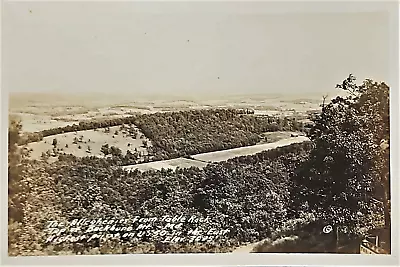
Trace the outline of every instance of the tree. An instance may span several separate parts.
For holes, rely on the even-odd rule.
[[[52,142],[52,144],[54,147],[54,149],[57,145],[57,140],[55,137]]]
[[[388,191],[388,175],[382,175],[384,169],[388,167],[388,157],[384,157],[380,145],[382,139],[389,140],[389,87],[383,83],[379,84],[367,79],[362,85],[355,85],[355,76],[351,75],[336,87],[348,93],[347,97],[338,97],[322,107],[322,113],[311,119],[315,123],[308,135],[312,142],[314,147],[307,162],[298,169],[295,178],[296,185],[293,193],[301,201],[295,205],[305,204],[316,213],[320,220],[333,225],[346,225],[352,228],[357,224],[364,223],[365,216],[369,211],[369,201],[380,184]],[[389,218],[389,212],[385,212],[385,217]],[[384,201],[387,207],[387,197]]]
[[[110,149],[108,144],[104,144],[101,148],[101,149],[100,151],[105,155],[103,156],[108,156],[106,155],[110,154]]]
[[[115,157],[118,157],[122,155],[122,153],[121,149],[118,148],[114,146],[111,146],[110,149],[110,154]]]
[[[371,170],[371,174],[374,178],[375,189],[378,193],[377,197],[382,199],[384,204],[385,224],[386,229],[390,227],[390,184],[389,163],[390,159],[389,155],[390,131],[389,93],[389,86],[383,82],[375,82],[370,79],[366,79],[361,85],[355,85],[355,76],[351,75],[341,84],[337,85],[337,87],[346,91],[350,96],[346,99],[351,102],[351,106],[356,112],[359,117],[364,119],[363,127],[364,131],[371,134],[374,150],[374,154],[372,159],[373,163],[373,167]],[[344,101],[340,99],[338,101]]]
[[[23,194],[22,194],[25,188],[24,183],[22,183],[22,174],[23,167],[21,163],[22,157],[21,152],[17,145],[19,141],[20,137],[20,132],[22,128],[21,121],[13,118],[9,118],[8,139],[8,216],[8,220],[21,221],[23,216],[22,204],[24,200]]]
[[[45,161],[46,160],[48,159],[48,155],[44,152],[42,152],[41,155],[41,159]]]
[[[148,142],[146,140],[142,140],[142,144],[145,149],[148,145]]]

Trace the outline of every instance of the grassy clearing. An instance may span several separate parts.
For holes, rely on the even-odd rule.
[[[104,155],[101,151],[101,147],[106,144],[120,148],[124,155],[129,150],[134,153],[135,149],[145,155],[147,154],[147,149],[143,147],[143,141],[144,141],[151,145],[151,141],[141,135],[137,127],[131,126],[139,133],[135,139],[125,130],[121,130],[120,126],[110,127],[110,128],[109,134],[105,129],[101,129],[82,131],[60,134],[43,138],[43,141],[28,144],[28,148],[33,150],[31,153],[31,159],[40,159],[42,153],[46,153],[48,151],[53,151],[54,148],[59,152],[63,152],[67,154],[72,154],[78,157],[93,156],[103,157]],[[53,139],[57,139],[57,145],[53,147]]]
[[[124,166],[123,169],[128,171],[132,170],[137,169],[141,171],[155,170],[168,169],[176,170],[176,168],[188,168],[193,167],[202,168],[208,164],[200,161],[183,158],[178,158],[176,159],[168,160],[145,163],[127,166]]]
[[[261,135],[264,139],[258,144],[263,144],[276,142],[281,140],[286,139],[293,137],[295,137],[301,135],[301,133],[285,131],[279,131],[277,132],[266,132],[261,134]]]
[[[276,142],[264,144],[255,145],[251,146],[237,148],[220,151],[205,153],[200,154],[192,156],[192,158],[200,161],[209,162],[219,162],[226,161],[233,158],[243,156],[255,155],[256,154],[266,150],[269,150],[289,145],[293,143],[300,143],[308,140],[309,139],[303,136],[297,136],[299,137],[294,137],[286,139],[282,139]]]

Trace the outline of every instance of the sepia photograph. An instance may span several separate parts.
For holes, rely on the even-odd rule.
[[[8,215],[8,257],[43,256],[148,254],[227,254],[234,256],[253,254],[392,254],[392,223],[392,191],[391,128],[392,88],[398,86],[398,67],[393,65],[393,49],[398,32],[393,32],[393,17],[398,14],[398,3],[374,3],[345,10],[346,2],[338,2],[337,9],[288,8],[302,4],[267,2],[174,2],[97,1],[43,2],[3,1],[2,9],[2,96],[7,98],[8,139]],[[324,6],[323,3],[304,2],[305,7]],[[389,12],[394,4],[396,14]]]

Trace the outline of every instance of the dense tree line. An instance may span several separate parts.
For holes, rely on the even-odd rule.
[[[29,203],[24,208],[33,211],[24,217],[24,224],[15,228],[9,228],[10,234],[20,233],[21,237],[19,241],[14,238],[10,239],[13,255],[25,254],[46,255],[50,253],[90,253],[98,254],[97,248],[104,253],[117,253],[143,251],[148,253],[205,252],[225,252],[245,241],[253,241],[266,236],[287,217],[287,207],[291,182],[287,171],[294,168],[303,161],[310,149],[309,144],[296,144],[290,146],[249,156],[240,157],[222,163],[212,164],[202,170],[194,167],[187,169],[152,171],[142,173],[138,171],[127,173],[115,165],[121,160],[118,155],[107,158],[88,157],[80,158],[70,155],[59,155],[59,161],[49,164],[45,161],[33,161],[25,162],[28,172],[22,174],[22,180],[30,180],[30,186],[37,184],[34,191],[42,192],[43,197],[32,195],[36,202]],[[147,243],[143,244],[118,244],[110,242],[96,248],[96,244],[89,244],[46,246],[42,242],[44,237],[42,222],[51,219],[63,219],[97,217],[129,218],[131,216],[144,214],[159,216],[170,214],[195,214],[213,217],[213,227],[227,227],[233,230],[225,243],[204,245]],[[49,218],[47,209],[54,210],[53,205],[59,205]],[[32,192],[27,187],[24,193],[29,196]],[[56,198],[56,203],[47,201]]]
[[[25,148],[17,146],[18,142],[19,142],[22,125],[20,121],[13,119],[9,119],[8,142],[8,217],[9,221],[21,221],[23,217],[23,210],[24,204],[26,200],[26,193],[29,189],[27,185],[26,181],[23,180],[23,175],[26,170],[26,163],[28,160],[29,151]]]
[[[20,131],[22,127],[21,122],[14,120],[9,120],[8,143],[8,210],[9,220],[20,220],[22,217],[22,209],[21,205],[22,200],[19,194],[22,190],[20,189],[21,173],[20,162],[21,164],[21,155],[17,145]]]
[[[192,167],[187,169],[167,170],[142,172],[138,171],[126,172],[117,167],[108,159],[101,159],[94,157],[77,158],[72,156],[63,160],[63,166],[51,170],[50,175],[57,178],[56,191],[61,200],[63,214],[67,219],[78,218],[97,218],[101,217],[128,218],[137,215],[159,216],[181,214],[197,214],[204,217],[208,216],[213,219],[212,224],[215,228],[230,228],[231,232],[228,238],[240,242],[255,241],[268,236],[280,223],[288,218],[287,211],[290,197],[291,177],[292,172],[306,157],[310,149],[310,144],[297,144],[264,152],[251,156],[243,156],[221,163],[209,165],[203,169]]]

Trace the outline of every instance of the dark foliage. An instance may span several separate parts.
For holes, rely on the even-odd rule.
[[[53,170],[55,176],[60,176],[56,189],[63,205],[62,212],[66,218],[97,218],[101,217],[128,218],[137,215],[157,216],[183,214],[195,214],[212,217],[212,225],[216,228],[231,228],[230,238],[240,242],[255,241],[268,236],[284,220],[288,217],[287,210],[290,197],[291,177],[293,171],[306,157],[310,149],[310,144],[296,144],[270,151],[266,151],[253,156],[243,156],[218,164],[212,164],[201,170],[195,167],[184,169],[141,172],[135,171],[128,173],[115,166],[109,159],[99,159],[94,157],[76,158],[69,164]]]
[[[18,147],[17,144],[19,140],[21,128],[22,128],[21,122],[16,120],[10,119],[9,123],[8,136],[8,221],[21,221],[23,217],[23,209],[24,203],[26,199],[26,194],[25,194],[28,189],[25,182],[22,179],[22,175],[24,171],[24,166],[23,164],[26,160],[28,151],[26,149]]]
[[[361,222],[366,220],[366,216],[370,211],[371,197],[376,197],[377,188],[386,188],[382,191],[387,192],[388,186],[388,149],[381,150],[380,144],[389,140],[389,87],[383,83],[379,84],[368,80],[359,86],[354,83],[355,77],[351,75],[338,87],[349,93],[349,97],[338,97],[322,107],[322,114],[313,117],[314,126],[308,134],[315,148],[311,151],[309,160],[296,170],[296,178],[297,186],[293,188],[295,193],[306,205],[307,209],[316,213],[318,218],[334,225],[348,225],[352,229]],[[381,196],[384,200],[385,205],[387,205],[387,196]]]

